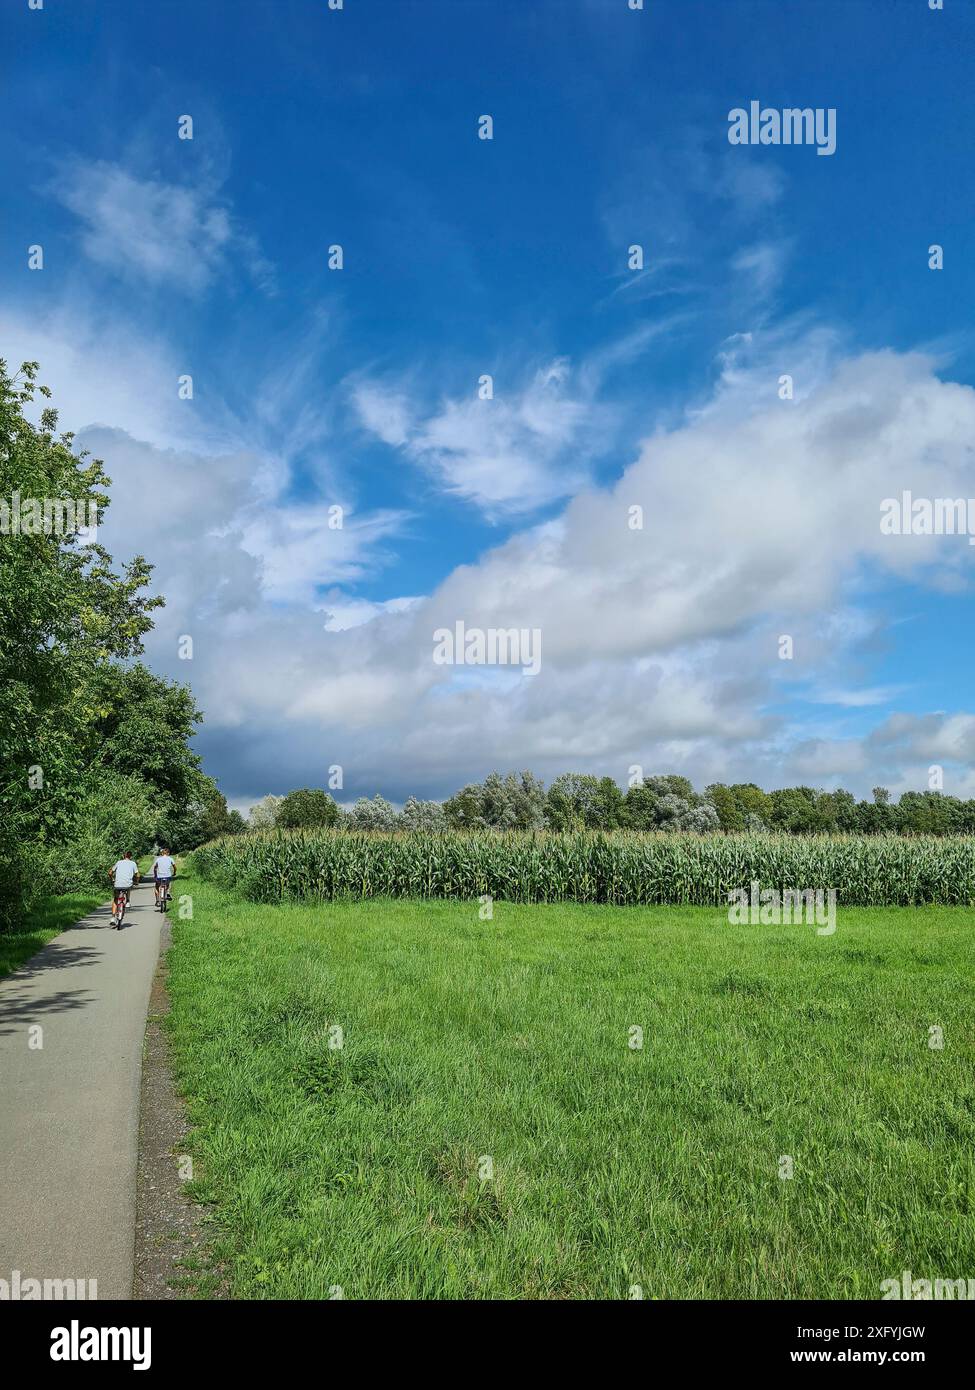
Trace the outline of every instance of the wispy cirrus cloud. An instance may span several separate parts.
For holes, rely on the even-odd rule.
[[[596,443],[595,431],[601,412],[566,359],[559,358],[538,369],[526,384],[511,392],[499,378],[495,378],[493,398],[483,400],[473,388],[468,396],[447,398],[436,409],[425,411],[410,404],[407,391],[398,383],[387,386],[375,381],[358,382],[351,396],[362,425],[390,446],[401,448],[445,492],[474,503],[491,516],[524,513],[575,493],[588,480],[587,456]]]
[[[847,689],[829,689],[815,693],[811,698],[815,703],[839,706],[843,708],[856,709],[874,707],[890,703],[904,691],[905,687],[900,685],[861,687]]]
[[[732,269],[744,276],[753,295],[759,301],[767,299],[779,288],[785,269],[789,248],[785,242],[763,241],[741,249],[732,259]]]
[[[238,227],[230,207],[210,179],[195,186],[142,177],[117,163],[75,159],[60,162],[56,177],[48,186],[48,191],[82,222],[81,250],[93,262],[127,280],[175,288],[192,294],[201,292],[217,278],[230,274],[240,264],[252,282],[267,293],[274,289],[273,265],[264,257],[255,238]]]

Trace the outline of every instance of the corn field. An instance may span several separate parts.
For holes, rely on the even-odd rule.
[[[567,901],[624,905],[726,905],[729,891],[758,882],[762,890],[837,890],[837,901],[851,905],[910,906],[928,903],[971,906],[975,901],[975,836],[933,837],[761,834],[451,832],[402,834],[314,830],[246,834],[216,840],[196,851],[195,863],[202,876],[258,902],[384,898],[476,899],[483,895],[522,903]]]

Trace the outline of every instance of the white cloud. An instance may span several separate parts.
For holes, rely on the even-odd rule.
[[[81,249],[93,262],[126,279],[142,284],[146,282],[200,292],[217,276],[228,272],[232,261],[242,261],[252,279],[264,289],[272,288],[273,272],[253,239],[236,226],[230,211],[210,185],[193,186],[140,177],[117,164],[104,161],[87,162],[76,159],[62,163],[48,190],[82,222]]]
[[[52,403],[60,412],[61,426],[78,432],[89,426],[105,425],[158,444],[191,443],[204,448],[222,432],[211,420],[205,425],[193,404],[178,399],[178,379],[183,369],[166,348],[147,335],[134,332],[101,313],[97,304],[82,304],[73,309],[28,315],[0,309],[0,321],[6,361],[16,369],[23,360],[37,360],[40,364],[39,380],[52,390]]]
[[[895,749],[901,757],[922,758],[934,762],[947,761],[965,763],[975,763],[975,715],[964,713],[946,714],[941,711],[922,715],[903,713],[891,715],[871,736],[871,742],[880,748],[888,750]]]
[[[338,632],[361,626],[385,614],[405,612],[423,601],[420,596],[406,596],[377,602],[349,597],[340,590],[334,590],[321,596],[319,602],[320,606],[326,614],[325,629],[330,632]]]
[[[890,703],[903,691],[904,686],[887,686],[863,687],[848,689],[832,689],[821,692],[812,697],[816,703],[837,705],[846,708],[866,708]]]
[[[763,369],[755,344],[741,386],[748,408],[724,381],[716,407],[647,440],[615,486],[579,492],[557,520],[524,531],[451,575],[428,597],[345,607],[330,593],[313,609],[293,601],[268,609],[265,593],[242,627],[226,626],[192,674],[213,730],[241,724],[249,730],[248,790],[281,789],[306,774],[309,746],[320,761],[342,763],[356,789],[442,793],[492,766],[531,766],[547,777],[571,765],[609,772],[624,780],[630,764],[682,769],[698,781],[752,778],[771,784],[798,778],[896,784],[898,767],[923,757],[969,762],[975,751],[975,716],[959,715],[906,731],[890,721],[876,735],[812,734],[810,724],[787,724],[773,711],[793,682],[825,691],[841,710],[864,711],[895,692],[849,686],[850,662],[878,621],[849,605],[846,588],[865,564],[923,581],[966,568],[971,549],[956,538],[891,538],[879,533],[879,501],[895,485],[911,486],[916,495],[964,491],[975,433],[975,391],[939,380],[923,358],[885,353],[838,361],[803,402],[782,402],[754,389]],[[462,618],[467,625],[540,628],[543,671],[534,678],[507,671],[490,680],[468,680],[468,670],[433,665],[433,632]],[[778,661],[778,636],[786,631],[796,638],[795,664]],[[629,507],[644,506],[644,530],[629,530]]]
[[[784,193],[786,182],[785,174],[776,166],[749,156],[749,152],[739,148],[730,149],[724,153],[724,160],[721,174],[717,182],[717,189],[721,195],[731,200],[740,214],[751,215],[765,211],[780,201]]]
[[[586,393],[572,393],[573,377],[568,362],[559,358],[538,370],[525,386],[515,389],[501,374],[493,378],[494,399],[480,399],[474,381],[468,396],[445,400],[437,410],[420,418],[407,402],[405,392],[371,383],[359,383],[353,396],[362,424],[389,444],[398,445],[448,493],[469,500],[492,516],[527,512],[578,491],[588,476],[587,454],[596,442],[595,432],[600,413]]]
[[[962,537],[887,537],[879,532],[880,501],[904,487],[918,496],[968,495],[975,435],[975,390],[939,379],[927,358],[887,352],[842,358],[834,335],[815,334],[796,340],[780,334],[743,336],[729,347],[713,400],[674,428],[647,436],[611,487],[592,487],[575,455],[597,415],[587,390],[559,360],[509,400],[454,402],[410,427],[407,442],[429,468],[448,458],[453,484],[484,505],[511,506],[571,485],[576,492],[557,519],[526,529],[451,574],[428,596],[356,598],[342,587],[368,577],[372,592],[404,517],[391,511],[351,512],[342,531],[333,530],[320,496],[303,506],[292,499],[286,460],[269,472],[259,451],[139,442],[123,430],[91,430],[81,441],[107,460],[114,498],[103,538],[119,557],[140,549],[157,565],[156,583],[168,598],[148,647],[155,668],[190,682],[207,715],[200,746],[232,796],[244,800],[324,778],[331,763],[345,767],[347,793],[442,794],[493,766],[533,768],[546,777],[572,766],[626,777],[629,766],[684,771],[702,785],[708,780],[819,781],[892,786],[932,761],[955,765],[957,784],[975,760],[975,714],[895,716],[868,733],[842,726],[898,693],[851,674],[883,616],[858,607],[858,580],[865,570],[922,582],[967,581],[973,552]],[[83,337],[67,351],[47,326],[66,424],[116,411],[130,428],[165,439],[170,420],[97,377],[130,347],[137,384],[172,365],[120,337],[108,356],[86,363]],[[539,628],[543,668],[536,678],[505,671],[471,682],[468,669],[433,665],[433,631],[461,619],[469,626]],[[836,704],[820,729],[778,714],[791,693]],[[774,384],[784,369],[803,387],[795,401],[779,401]],[[321,440],[328,422],[314,410],[294,439]],[[482,476],[475,461],[500,457],[507,481]],[[777,660],[781,633],[795,636],[795,662]],[[176,658],[178,637],[194,636],[193,661]],[[643,506],[643,530],[628,526],[633,505]],[[471,412],[498,408],[493,427]],[[20,331],[27,356],[46,356]],[[258,433],[274,434],[271,408]]]
[[[788,248],[782,243],[763,241],[747,247],[735,255],[732,260],[732,269],[747,278],[751,292],[758,301],[766,299],[778,289],[783,275],[788,252]]]
[[[405,393],[399,392],[387,392],[378,386],[363,382],[354,387],[353,400],[363,425],[390,446],[401,446],[407,442],[412,424],[412,416]]]
[[[381,542],[399,533],[407,514],[392,510],[375,511],[360,518],[346,512],[341,529],[332,526],[331,504],[283,504],[274,501],[256,506],[237,518],[241,549],[261,561],[264,595],[273,602],[315,603],[319,585],[353,583],[365,577],[382,562]]]

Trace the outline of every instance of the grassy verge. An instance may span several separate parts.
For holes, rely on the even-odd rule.
[[[971,913],[961,909],[841,909],[835,936],[819,937],[810,927],[732,927],[719,909],[495,904],[493,921],[480,921],[476,903],[384,901],[310,907],[243,904],[208,883],[183,879],[179,891],[193,894],[194,920],[175,919],[170,984],[176,1074],[190,1104],[199,1199],[212,1205],[216,1250],[233,1297],[326,1298],[339,1287],[347,1298],[625,1298],[638,1285],[646,1298],[878,1298],[882,1279],[901,1276],[956,1278],[975,1273],[975,1000],[971,985]],[[943,1030],[943,1048],[930,1048],[932,1026]]]
[[[0,933],[0,978],[10,973],[35,954],[49,941],[83,917],[95,907],[109,899],[111,890],[102,891],[94,890],[50,897],[41,902],[21,927],[10,933]]]

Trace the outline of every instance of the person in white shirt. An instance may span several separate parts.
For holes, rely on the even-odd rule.
[[[155,886],[155,896],[157,907],[159,903],[161,887],[165,884],[168,889],[175,874],[175,863],[170,855],[168,847],[162,847],[153,864],[153,874]]]
[[[121,902],[127,903],[132,887],[139,879],[138,867],[132,856],[131,851],[127,851],[122,859],[118,861],[109,872],[114,887],[112,921],[112,928],[119,926],[121,916],[125,914],[120,910]]]

